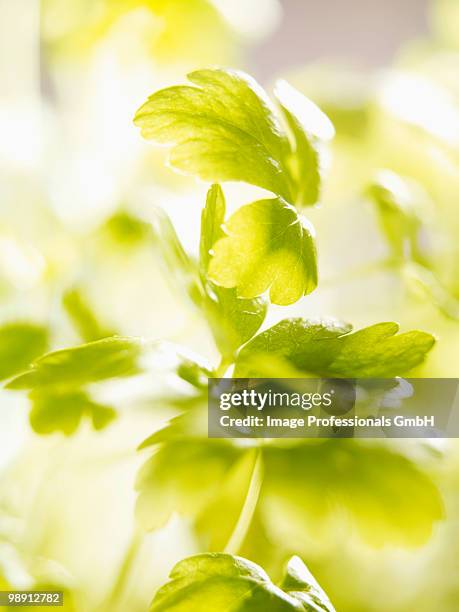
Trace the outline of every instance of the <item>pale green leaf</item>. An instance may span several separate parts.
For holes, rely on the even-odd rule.
[[[310,101],[286,83],[280,83],[277,89],[277,97],[290,132],[291,142],[266,92],[248,74],[229,70],[208,70],[192,72],[188,77],[193,85],[169,87],[154,93],[138,111],[134,119],[145,138],[171,146],[170,164],[179,171],[197,176],[208,181],[243,181],[268,190],[292,203],[302,205],[316,202],[319,195],[323,161],[321,143],[333,137],[334,129],[327,117]]]
[[[48,343],[48,332],[44,327],[30,323],[22,322],[14,322],[3,325],[0,329],[0,380],[8,378],[27,368],[34,359],[46,351]]]
[[[170,575],[170,581],[158,591],[151,605],[151,612],[159,612],[163,611],[178,612],[193,610],[195,612],[206,612],[210,610],[230,610],[234,612],[262,612],[315,611],[322,610],[333,612],[334,608],[324,594],[320,603],[307,598],[307,585],[299,577],[295,587],[301,582],[303,590],[293,591],[284,590],[276,586],[261,567],[243,558],[222,553],[207,553],[188,558],[178,563],[173,569]],[[302,578],[306,578],[306,573],[302,572]],[[293,562],[298,566],[298,560]]]
[[[374,181],[367,189],[367,194],[376,205],[381,227],[390,248],[392,257],[399,264],[404,278],[415,291],[428,299],[446,316],[454,320],[459,320],[459,302],[455,296],[441,280],[433,246],[439,242],[435,229],[436,223],[432,210],[432,203],[420,185],[410,179],[403,178],[388,170],[379,171]]]
[[[267,300],[263,297],[248,299],[238,297],[236,289],[228,289],[209,283],[207,287],[207,298],[205,306],[206,315],[210,325],[217,345],[223,356],[231,358],[236,350],[243,344],[252,338],[264,321],[267,311]]]
[[[268,364],[274,359],[276,364],[284,363],[299,375],[306,373],[322,376],[350,378],[367,377],[390,377],[402,375],[422,363],[436,341],[429,333],[414,331],[398,334],[399,328],[397,323],[381,323],[350,333],[352,329],[350,325],[332,320],[306,320],[297,318],[284,320],[251,340],[239,353],[234,376],[242,377],[253,377],[274,376]]]
[[[313,205],[319,201],[323,173],[326,161],[324,143],[332,139],[335,134],[333,125],[326,115],[312,102],[285,81],[281,80],[276,84],[275,93],[276,98],[282,110],[293,137],[294,143],[294,149],[290,158],[290,171],[294,182],[295,202],[301,206]]]
[[[177,289],[182,290],[190,297],[193,302],[200,303],[202,298],[202,290],[197,267],[185,251],[172,223],[167,214],[161,208],[154,208],[152,218],[152,235],[154,243],[158,250],[163,266],[168,278]]]
[[[208,269],[215,242],[224,236],[222,227],[225,218],[226,206],[224,195],[220,185],[213,185],[208,193],[205,207],[202,212],[201,225],[200,256],[200,264],[201,274],[206,293],[204,308],[216,342],[219,349],[224,356],[231,357],[236,350],[256,333],[264,320],[267,310],[267,300],[261,297],[250,299],[245,299],[237,295],[237,290],[217,286],[208,280]]]
[[[138,338],[112,337],[71,348],[52,352],[36,360],[28,371],[12,380],[6,387],[10,389],[34,389],[54,385],[64,388],[77,388],[87,384],[119,377],[132,376],[140,371],[139,358],[145,343]]]
[[[270,100],[261,87],[249,76],[241,72],[220,70],[200,70],[187,75],[193,86],[177,86],[164,89],[154,93],[135,115],[135,124],[140,127],[144,137],[161,144],[173,145],[170,158],[171,165],[181,171],[198,176],[207,181],[242,181],[267,189],[292,202],[289,173],[285,165],[290,148],[287,136],[283,131]]]
[[[175,410],[181,411],[181,413],[171,419],[163,428],[156,431],[145,439],[139,446],[138,450],[154,447],[161,443],[182,440],[208,439],[207,391],[200,395],[176,399],[172,399],[168,398],[167,403]]]
[[[392,545],[412,547],[421,545],[428,540],[436,523],[444,517],[443,503],[438,488],[422,465],[383,445],[369,445],[361,440],[308,441],[286,446],[270,444],[261,448],[264,474],[256,510],[262,522],[262,529],[272,543],[292,549],[311,539],[324,543],[332,542],[338,529],[355,529],[363,540],[372,546]],[[240,493],[233,485],[236,481],[241,489],[246,490],[253,463],[252,450],[230,445],[227,440],[206,440],[206,412],[205,408],[186,412],[172,421],[170,425],[145,441],[143,447],[159,446],[140,472],[138,482],[139,497],[137,509],[141,524],[148,529],[160,528],[176,512],[187,516],[201,537],[204,546],[212,550],[222,543],[218,533],[228,534],[236,513],[235,505],[241,504]],[[262,537],[255,550],[265,545]]]
[[[236,287],[239,296],[249,298],[258,296],[269,290],[271,301],[276,304],[285,305],[293,303],[316,288],[317,282],[317,265],[313,229],[297,212],[294,208],[281,199],[261,200],[242,207],[231,216],[225,225],[226,236],[217,241],[213,248],[214,254],[209,265],[209,277],[217,284],[227,288]]]
[[[297,546],[300,534],[323,541],[332,541],[337,525],[347,530],[356,530],[364,541],[373,546],[378,547],[388,544],[410,547],[420,546],[428,540],[436,523],[444,518],[443,504],[439,491],[428,473],[409,459],[383,445],[370,445],[354,440],[335,440],[311,444],[302,444],[289,448],[270,447],[264,455],[265,473],[270,476],[265,481],[261,502],[268,532],[286,546]],[[282,523],[278,519],[279,515],[283,517]]]
[[[142,467],[138,474],[136,488],[139,493],[136,509],[136,515],[142,526],[148,530],[160,528],[167,522],[174,512],[191,516],[197,516],[215,498],[228,471],[242,452],[229,444],[222,444],[218,441],[185,439],[179,438],[159,447],[157,451]]]
[[[368,188],[367,193],[376,205],[379,216],[381,227],[390,246],[394,257],[401,260],[410,260],[428,266],[432,263],[431,243],[432,239],[430,205],[428,197],[417,183],[403,178],[388,170],[384,170],[379,172],[372,184]]]
[[[76,287],[65,292],[62,299],[64,308],[73,324],[83,341],[88,342],[108,337],[114,335],[114,331],[106,327],[102,324],[89,304],[81,289]]]
[[[251,522],[258,500],[263,478],[263,469],[261,455],[257,449],[251,449],[242,454],[233,464],[225,475],[216,494],[197,516],[195,522],[195,528],[200,537],[206,551],[211,552],[225,550],[239,551],[247,536],[246,530]]]
[[[285,591],[297,598],[303,603],[306,610],[323,610],[327,612],[333,612],[334,608],[326,594],[300,557],[294,556],[288,562],[284,578],[280,586]]]
[[[90,384],[115,378],[135,375],[142,370],[140,360],[145,343],[139,339],[133,338],[111,337],[72,348],[49,353],[34,361],[28,371],[9,382],[7,389],[28,390],[32,406],[30,420],[32,427],[37,433],[44,434],[60,431],[67,435],[74,433],[85,416],[91,419],[94,429],[98,430],[103,428],[116,417],[113,408],[93,402],[84,388]]]
[[[201,274],[206,277],[212,253],[213,246],[218,239],[224,236],[222,227],[225,220],[226,210],[226,203],[223,191],[220,185],[214,183],[208,191],[206,199],[206,204],[202,212],[201,217],[200,250],[200,266]]]

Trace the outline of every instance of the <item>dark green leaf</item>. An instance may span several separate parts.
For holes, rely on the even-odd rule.
[[[397,323],[381,323],[350,333],[353,326],[333,320],[306,320],[298,318],[284,320],[251,340],[239,353],[234,376],[240,377],[252,377],[275,376],[278,370],[278,376],[308,373],[320,376],[351,378],[379,377],[383,378],[402,375],[421,363],[436,341],[430,334],[419,331],[412,331],[397,335],[399,328]]]

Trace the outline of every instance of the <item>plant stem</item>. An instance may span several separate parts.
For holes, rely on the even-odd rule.
[[[222,356],[222,357],[218,366],[214,371],[215,377],[220,378],[224,375],[229,366],[233,363],[233,359],[230,357]]]
[[[262,455],[260,449],[257,449],[252,473],[249,485],[247,490],[247,494],[238,519],[225,548],[224,552],[231,554],[237,554],[242,545],[250,527],[259,498],[263,477]]]
[[[131,575],[133,563],[139,551],[143,538],[143,534],[140,529],[136,526],[130,542],[127,548],[119,569],[115,582],[106,600],[104,610],[109,610],[113,612],[122,604],[122,599]],[[125,609],[124,605],[121,609]]]

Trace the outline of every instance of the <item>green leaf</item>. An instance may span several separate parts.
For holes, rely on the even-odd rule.
[[[214,253],[209,266],[209,277],[217,284],[227,288],[236,287],[239,297],[253,298],[269,290],[271,301],[276,304],[285,305],[293,303],[316,288],[317,282],[317,266],[313,230],[306,220],[300,216],[294,208],[283,200],[277,199],[261,200],[242,207],[230,217],[225,226],[226,236],[217,241],[213,248]]]
[[[430,538],[434,525],[444,517],[443,503],[439,492],[430,476],[418,465],[406,457],[382,445],[372,445],[354,440],[331,440],[318,443],[301,444],[290,448],[278,448],[271,446],[264,454],[266,477],[261,502],[269,536],[287,547],[294,545],[297,551],[300,541],[307,542],[310,538],[324,542],[332,542],[338,523],[339,529],[356,530],[364,541],[377,548],[386,544],[410,547],[421,546]]]
[[[142,340],[134,338],[112,337],[72,348],[49,353],[34,361],[28,371],[9,382],[6,388],[16,390],[30,390],[29,397],[32,404],[30,415],[31,426],[37,433],[44,434],[60,431],[69,436],[75,432],[84,416],[90,417],[94,430],[102,429],[112,421],[116,414],[112,408],[93,402],[83,388],[88,385],[113,378],[130,376],[141,372],[140,358],[146,345]]]
[[[403,178],[388,170],[381,170],[366,192],[377,207],[380,224],[391,251],[392,256],[401,267],[403,277],[415,291],[431,301],[445,316],[454,320],[459,320],[459,302],[455,296],[442,282],[439,277],[440,268],[435,259],[433,245],[439,242],[434,230],[435,220],[432,211],[432,202],[419,184],[412,180]]]
[[[429,251],[429,236],[431,225],[429,199],[421,187],[413,181],[405,179],[390,171],[384,170],[379,172],[374,181],[367,189],[367,193],[377,207],[381,227],[391,248],[393,256],[401,260],[410,260],[428,267],[431,263],[432,255]]]
[[[324,143],[334,138],[335,132],[333,125],[326,115],[312,102],[285,81],[281,80],[276,83],[275,96],[281,108],[294,140],[294,147],[290,159],[290,171],[295,184],[296,203],[301,206],[313,205],[319,201],[323,173],[326,163]]]
[[[311,541],[328,546],[343,529],[355,529],[363,541],[376,547],[386,544],[410,547],[423,545],[431,536],[435,523],[443,519],[444,513],[440,492],[420,460],[414,461],[397,450],[381,444],[368,445],[367,441],[333,439],[300,442],[288,446],[269,444],[257,449],[262,453],[263,479],[258,498],[257,513],[262,535],[253,543],[246,536],[241,549],[256,555],[265,545],[306,552]],[[208,440],[205,399],[201,398],[197,405],[174,418],[166,428],[154,434],[142,444],[142,448],[156,448],[156,454],[149,459],[139,474],[138,517],[145,528],[154,529],[166,523],[175,511],[187,516],[200,537],[201,545],[208,550],[222,550],[223,534],[230,535],[243,505],[241,491],[247,492],[253,470],[254,448],[233,446],[226,440]]]
[[[117,246],[122,245],[128,247],[136,246],[146,240],[151,234],[151,228],[149,224],[126,211],[120,210],[107,220],[102,228],[102,232],[107,234],[113,241],[117,243]]]
[[[208,280],[208,269],[215,242],[224,236],[222,227],[225,218],[226,206],[224,195],[220,185],[213,185],[208,192],[205,208],[203,210],[201,220],[200,265],[201,274],[206,293],[204,308],[216,342],[221,353],[225,356],[231,358],[235,351],[255,334],[263,322],[267,311],[267,300],[263,298],[245,299],[238,296],[236,290],[217,286]]]
[[[217,441],[209,440],[196,440],[179,438],[160,446],[156,453],[144,464],[138,474],[136,488],[139,493],[136,509],[136,515],[141,525],[148,530],[156,529],[165,525],[174,512],[196,517],[216,496],[226,475],[242,451],[228,444],[221,444]],[[151,440],[144,444],[151,444]]]
[[[145,345],[141,338],[111,337],[72,348],[51,352],[36,360],[28,371],[12,380],[6,387],[10,389],[32,389],[55,385],[62,389],[69,388],[74,389],[87,384],[119,377],[131,376],[140,372],[139,358]]]
[[[325,595],[321,595],[322,599],[319,604],[307,597],[309,582],[303,582],[307,575],[307,570],[302,572],[294,583],[295,588],[301,584],[302,588],[294,591],[283,590],[275,585],[261,567],[243,558],[222,553],[208,553],[190,557],[178,563],[173,569],[170,575],[171,580],[158,591],[151,605],[151,612],[159,612],[163,611],[178,612],[187,611],[202,612],[210,610],[230,610],[234,612],[252,612],[315,611],[322,610],[333,612],[334,609]],[[292,562],[299,568],[299,559]],[[314,578],[311,587],[316,589]],[[300,574],[300,568],[296,572]]]
[[[197,388],[207,388],[208,377],[212,376],[212,372],[203,364],[199,363],[194,360],[182,355],[177,355],[178,361],[176,367],[176,372],[178,376],[192,385]]]
[[[202,544],[208,552],[225,550],[229,552],[239,550],[246,538],[259,498],[259,494],[263,479],[263,470],[261,454],[257,449],[251,449],[242,454],[234,463],[221,482],[218,490],[215,495],[195,519],[195,531],[200,535]]]
[[[323,610],[327,612],[333,612],[334,608],[325,592],[321,587],[299,556],[294,556],[289,561],[286,568],[286,573],[281,585],[282,589],[300,600],[303,604],[305,610]]]
[[[242,181],[261,187],[292,201],[289,175],[285,163],[290,150],[288,139],[281,126],[272,103],[261,87],[249,76],[241,72],[226,70],[202,70],[189,73],[188,78],[194,86],[177,86],[164,89],[154,93],[136,113],[135,122],[144,137],[158,143],[172,145],[170,164],[180,171],[198,176],[207,182]]]
[[[214,244],[220,238],[224,236],[222,226],[225,220],[226,210],[226,202],[222,188],[217,184],[212,185],[207,194],[206,203],[201,215],[200,252],[200,270],[203,277],[206,278]]]
[[[47,391],[40,391],[29,394],[32,401],[32,409],[29,416],[31,425],[35,432],[42,434],[48,434],[59,431],[69,436],[75,432],[84,416],[91,418],[94,429],[101,430],[115,418],[116,413],[112,408],[95,403],[84,393],[80,391],[71,392]]]
[[[440,491],[420,461],[415,462],[383,444],[369,445],[366,441],[333,439],[302,442],[287,446],[265,445],[261,448],[264,474],[257,506],[264,536],[256,545],[255,552],[263,547],[266,536],[272,545],[288,550],[307,551],[310,540],[328,546],[343,529],[357,531],[363,541],[376,548],[385,544],[410,547],[420,546],[428,540],[436,523],[445,517]],[[168,427],[144,441],[143,448],[159,445],[155,453],[139,472],[137,516],[144,528],[155,529],[164,525],[175,511],[187,516],[200,536],[202,545],[213,551],[222,547],[222,534],[230,534],[238,508],[242,509],[241,491],[247,491],[253,463],[253,448],[232,447],[227,440],[206,440],[207,413],[203,410],[191,410],[174,419]]]
[[[48,344],[48,331],[43,327],[29,323],[15,322],[3,325],[0,329],[0,380],[8,378],[27,368],[34,358],[46,351]]]
[[[81,290],[76,287],[65,292],[63,296],[63,305],[74,326],[83,340],[89,342],[114,335],[114,331],[103,326],[90,306]]]
[[[200,70],[189,74],[188,78],[194,86],[175,86],[158,91],[136,112],[135,121],[145,138],[172,146],[170,162],[177,170],[197,176],[208,181],[243,181],[266,189],[292,203],[306,205],[315,203],[319,198],[324,156],[322,144],[334,137],[334,129],[330,121],[314,104],[285,82],[278,82],[276,97],[290,132],[288,137],[266,92],[248,74],[229,70]]]
[[[178,290],[184,290],[191,300],[196,303],[200,303],[202,296],[202,290],[198,273],[197,267],[187,254],[184,249],[169,217],[162,209],[156,207],[153,211],[152,225],[154,242],[159,252],[163,266],[168,277]]]
[[[232,358],[235,351],[243,344],[252,338],[264,321],[267,311],[267,300],[262,297],[247,299],[238,297],[236,289],[227,289],[208,283],[207,288],[206,315],[212,330],[217,346],[224,357]]]
[[[363,377],[390,377],[402,375],[421,363],[436,341],[429,333],[414,331],[398,334],[399,328],[397,323],[381,323],[350,333],[353,326],[333,320],[307,320],[296,318],[284,320],[252,339],[239,353],[236,365],[234,377],[261,377],[274,375],[269,365],[273,361],[277,368],[280,362],[290,369],[288,375],[306,373],[322,376],[352,378]]]

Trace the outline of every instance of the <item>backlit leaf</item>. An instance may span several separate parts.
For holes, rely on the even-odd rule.
[[[320,539],[333,538],[333,529],[338,521],[348,529],[356,530],[364,541],[377,547],[390,543],[394,545],[413,547],[422,545],[431,537],[433,526],[444,517],[443,504],[438,490],[429,475],[408,458],[381,445],[370,445],[354,440],[332,440],[316,444],[302,444],[289,448],[270,447],[265,454],[265,473],[269,475],[262,492],[261,502],[269,533],[285,543],[300,549],[301,532],[305,534],[305,542],[311,537]],[[280,516],[285,517],[281,524],[276,518]]]
[[[242,207],[231,216],[225,225],[226,236],[217,241],[213,248],[214,254],[209,266],[209,277],[216,283],[227,288],[236,287],[239,296],[249,298],[258,296],[269,290],[271,301],[276,304],[285,305],[293,303],[316,288],[317,282],[317,264],[313,229],[297,212],[294,208],[281,199],[271,199],[258,201]]]
[[[188,78],[193,86],[174,86],[155,92],[137,112],[134,123],[141,128],[143,136],[158,143],[172,145],[170,163],[178,170],[195,175],[207,181],[242,181],[265,188],[291,201],[290,178],[285,164],[290,149],[287,137],[283,131],[270,99],[257,83],[246,74],[234,71],[214,70],[202,70],[189,73]]]
[[[226,206],[223,191],[219,185],[213,185],[209,191],[207,197],[206,205],[202,212],[201,227],[200,256],[200,265],[201,273],[206,292],[204,308],[218,347],[223,355],[231,357],[236,349],[250,339],[257,331],[265,318],[267,309],[267,300],[261,297],[247,299],[237,296],[237,290],[220,287],[208,280],[208,269],[215,242],[224,236],[222,227],[225,217]]]
[[[192,610],[196,612],[206,612],[210,610],[230,610],[234,612],[261,612],[316,611],[334,612],[333,606],[299,558],[293,558],[289,565],[289,578],[281,588],[276,586],[261,567],[243,558],[222,553],[207,553],[188,558],[178,563],[173,569],[170,575],[170,581],[158,591],[151,605],[151,612],[158,612],[162,611],[179,612]]]
[[[216,441],[209,440],[177,439],[159,447],[157,451],[142,467],[137,477],[136,488],[139,493],[136,510],[137,517],[143,527],[148,530],[156,529],[164,526],[174,512],[196,517],[214,498],[220,489],[221,483],[237,458],[241,455],[241,451],[228,444],[220,444]]]
[[[63,296],[63,305],[69,317],[82,339],[86,342],[94,341],[114,335],[114,331],[105,327],[98,319],[83,293],[80,289],[76,287],[65,292]]]
[[[304,205],[315,203],[319,196],[322,173],[322,144],[333,137],[334,129],[327,117],[310,101],[285,82],[279,82],[276,95],[290,133],[286,132],[276,109],[264,90],[248,74],[227,70],[208,70],[192,72],[187,76],[192,85],[170,87],[154,93],[137,112],[135,120],[145,138],[171,146],[170,164],[178,170],[210,182],[241,181],[264,188],[293,204]]]
[[[48,434],[59,430],[66,435],[70,435],[74,433],[80,424],[82,418],[87,417],[91,419],[94,429],[102,429],[114,419],[116,414],[112,408],[95,403],[84,393],[80,391],[68,392],[39,392],[29,394],[32,401],[32,409],[29,417],[32,428],[39,434]]]
[[[399,259],[411,260],[424,265],[429,265],[432,255],[429,242],[430,227],[432,223],[429,213],[429,201],[427,196],[419,185],[412,181],[407,180],[388,170],[379,172],[373,183],[368,188],[368,194],[374,202],[377,208],[382,229],[388,241],[394,256]]]
[[[34,359],[46,351],[48,343],[48,331],[43,327],[29,323],[14,322],[3,325],[0,329],[0,380],[8,378],[27,368]]]
[[[6,387],[10,389],[33,389],[55,385],[63,389],[68,388],[74,389],[87,384],[118,377],[130,376],[140,372],[139,358],[145,343],[138,338],[112,337],[72,348],[51,352],[36,360],[28,371],[14,379]]]
[[[295,202],[299,205],[305,206],[317,203],[320,198],[320,190],[326,158],[326,151],[323,144],[332,139],[335,133],[333,125],[326,115],[312,102],[285,81],[281,80],[276,85],[275,94],[283,112],[294,139],[294,148],[290,160],[290,171],[295,183],[294,191],[296,195]]]
[[[412,331],[398,334],[399,328],[397,323],[381,323],[350,333],[353,326],[333,320],[306,320],[298,318],[284,320],[252,339],[239,353],[234,376],[242,377],[253,377],[274,376],[268,364],[274,359],[277,364],[282,363],[296,371],[298,376],[302,373],[310,373],[320,376],[351,378],[379,377],[383,378],[402,375],[421,363],[432,348],[436,340],[430,334],[419,331]]]

